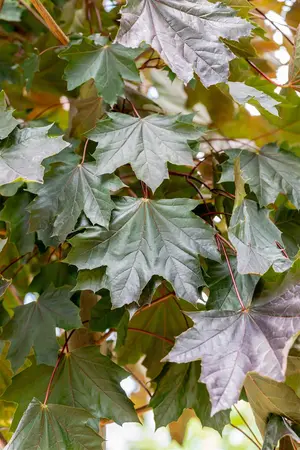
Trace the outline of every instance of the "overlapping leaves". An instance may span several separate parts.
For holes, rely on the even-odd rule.
[[[202,366],[201,381],[206,383],[211,398],[213,414],[224,409],[231,407],[238,399],[247,372],[256,372],[263,376],[269,377],[279,382],[284,381],[289,347],[288,342],[300,329],[300,286],[296,285],[289,289],[282,295],[263,304],[253,304],[249,309],[237,311],[211,311],[188,314],[194,322],[194,327],[185,332],[177,339],[174,347],[166,359],[173,362],[186,363],[202,358]]]
[[[142,40],[151,45],[161,56],[175,74],[187,84],[192,78],[194,70],[200,78],[203,84],[207,87],[211,85],[226,81],[229,73],[229,63],[234,57],[230,50],[221,42],[220,37],[238,41],[240,37],[249,35],[252,27],[248,22],[235,16],[235,11],[219,3],[213,4],[205,0],[186,0],[182,1],[174,0],[144,0],[140,1],[130,0],[122,10],[121,26],[116,41],[128,47],[138,47]]]
[[[116,208],[113,212],[109,231],[105,231],[99,228],[91,228],[71,239],[72,249],[67,258],[67,263],[76,265],[80,269],[94,269],[101,266],[107,266],[107,275],[109,288],[111,292],[113,306],[118,307],[138,301],[142,291],[153,275],[160,275],[172,283],[178,296],[195,303],[198,298],[197,287],[204,284],[198,258],[199,254],[214,259],[219,259],[217,248],[213,238],[214,232],[207,224],[190,212],[198,203],[192,200],[180,199],[155,201],[147,199],[139,199],[124,197],[115,202]]]

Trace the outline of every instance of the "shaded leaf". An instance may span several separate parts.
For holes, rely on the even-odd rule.
[[[15,128],[18,124],[18,122],[12,115],[13,111],[8,109],[6,103],[5,96],[3,91],[0,91],[0,139],[5,139]],[[1,18],[1,14],[0,12],[0,16]]]
[[[188,363],[202,358],[202,368],[201,381],[206,383],[212,403],[212,414],[231,407],[238,399],[247,372],[257,372],[261,375],[268,376],[277,381],[284,381],[288,352],[292,342],[292,338],[300,329],[300,286],[296,285],[287,290],[281,295],[262,304],[256,303],[244,311],[214,311],[190,313],[189,317],[194,321],[194,326],[177,338],[175,345],[165,360],[180,363]]]
[[[46,176],[44,185],[39,189],[37,198],[33,201],[29,207],[30,213],[30,230],[34,231],[46,229],[51,224],[52,236],[58,236],[60,242],[63,242],[68,234],[73,231],[82,210],[92,223],[102,225],[107,229],[114,204],[110,197],[110,190],[119,190],[124,184],[115,176],[99,176],[95,175],[95,167],[93,163],[80,164],[80,159],[74,154],[74,162],[63,164],[58,167],[54,167]]]
[[[112,311],[112,307],[109,292],[107,291],[101,291],[101,299],[97,303],[91,310],[91,318],[89,322],[89,329],[93,331],[104,332],[111,328],[117,328],[121,321],[126,311],[125,307],[114,309]]]
[[[80,269],[92,269],[106,265],[109,288],[111,292],[112,304],[115,308],[138,301],[142,291],[153,275],[160,275],[173,284],[178,296],[195,303],[198,298],[197,286],[204,284],[198,258],[198,254],[215,259],[219,259],[214,239],[214,230],[200,219],[190,212],[199,202],[186,199],[160,200],[138,199],[127,197],[123,197],[115,202],[116,208],[113,212],[109,231],[105,231],[98,228],[91,228],[71,239],[72,248],[66,260],[69,264],[74,264]]]
[[[28,407],[16,431],[7,446],[7,450],[32,450],[33,448],[50,449],[55,447],[64,450],[81,450],[84,448],[88,450],[100,450],[103,439],[89,426],[92,416],[85,410],[66,406],[50,404],[44,405],[34,398]]]
[[[221,433],[225,425],[230,424],[230,419],[229,410],[217,413],[214,417],[211,417],[211,405],[208,393],[205,384],[197,382],[200,376],[200,366],[195,362],[190,364],[168,364],[156,380],[157,387],[149,405],[153,408],[156,427],[167,426],[170,422],[177,421],[183,412],[185,408],[193,408],[196,414],[201,421],[202,425],[214,428]]]
[[[291,57],[289,65],[289,83],[290,83],[295,86],[299,85],[300,81],[300,26],[298,25],[297,31],[296,33],[295,40],[292,57]]]
[[[121,26],[116,39],[119,43],[129,47],[136,47],[143,41],[151,45],[161,56],[176,75],[186,83],[192,79],[194,70],[206,87],[227,80],[230,61],[235,57],[220,40],[220,37],[236,40],[243,36],[249,36],[252,26],[244,20],[235,16],[235,11],[219,3],[213,4],[204,0],[200,2],[196,0],[162,0],[158,2],[154,0],[130,0],[122,10]]]
[[[283,256],[282,251],[277,247],[276,242],[283,245],[280,232],[269,218],[269,211],[264,209],[259,209],[257,203],[251,200],[245,200],[241,206],[235,208],[230,222],[229,235],[230,239],[237,251],[237,269],[240,274],[264,274],[272,266],[276,272],[282,272],[290,268],[292,262]]]
[[[31,89],[35,73],[39,71],[39,67],[40,63],[39,55],[35,53],[33,53],[27,57],[24,61],[21,66],[23,72],[23,76],[25,81],[26,90],[28,91]]]
[[[278,444],[279,440],[285,436],[289,436],[297,442],[300,443],[300,439],[290,426],[288,422],[285,418],[275,414],[271,414],[269,418],[267,423],[264,441],[262,450],[274,450]]]
[[[14,133],[0,143],[0,184],[6,184],[19,179],[39,182],[43,181],[44,168],[41,166],[41,162],[46,158],[59,152],[69,145],[67,142],[63,141],[62,137],[55,137],[51,138],[47,136],[48,131],[51,127],[51,125],[47,127],[16,129]]]
[[[9,280],[5,279],[1,274],[0,279],[0,297],[2,297],[7,289],[10,285],[11,284],[11,280]]]
[[[259,201],[260,205],[266,205],[274,203],[279,193],[284,193],[299,210],[300,206],[300,159],[292,153],[279,148],[274,144],[270,144],[255,152],[244,150],[231,150],[228,152],[229,160],[223,165],[224,169],[221,182],[229,181],[233,181],[233,167],[234,161],[238,156],[240,159],[240,166],[243,179],[249,185],[251,190],[255,193]]]
[[[39,297],[37,301],[26,305],[18,306],[15,310],[14,316],[4,328],[1,339],[10,341],[10,345],[7,357],[11,362],[14,373],[23,364],[32,347],[34,348],[38,364],[42,364],[55,365],[57,358],[58,346],[55,333],[55,326],[68,330],[82,327],[79,315],[79,309],[70,301],[71,293],[68,288],[54,289],[50,287]]]
[[[4,221],[8,224],[9,234],[9,242],[13,242],[16,246],[20,254],[21,255],[32,251],[35,243],[35,234],[29,232],[29,214],[26,210],[32,198],[28,192],[22,192],[15,195],[6,200],[3,208],[0,213],[0,220]]]
[[[208,261],[208,269],[206,270],[204,278],[210,291],[208,301],[206,305],[207,309],[229,310],[238,309],[240,305],[233,284],[228,267],[225,261],[221,263],[210,261]],[[235,257],[230,257],[230,262],[234,277],[240,294],[245,306],[249,306],[251,303],[254,291],[259,278],[258,276],[252,275],[241,275],[237,270],[237,261]]]
[[[85,39],[77,45],[73,45],[60,53],[60,57],[67,60],[68,64],[65,70],[65,78],[68,84],[68,90],[72,90],[93,78],[98,91],[107,103],[112,104],[116,103],[117,97],[124,94],[124,79],[137,82],[141,81],[134,60],[141,52],[141,50],[128,49],[118,44],[110,44],[108,38],[97,35],[92,35],[89,39]]]
[[[179,165],[193,165],[192,153],[187,141],[198,140],[203,133],[203,128],[197,127],[190,122],[185,121],[185,116],[165,116],[153,114],[144,118],[138,118],[123,114],[115,113],[108,113],[109,118],[98,123],[95,129],[88,134],[89,138],[99,143],[94,156],[97,162],[97,170],[98,174],[111,173],[121,166],[130,163],[138,179],[142,180],[154,191],[168,177],[167,162]]]

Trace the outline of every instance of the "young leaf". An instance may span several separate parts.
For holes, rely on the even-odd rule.
[[[277,247],[276,243],[283,245],[281,238],[281,234],[277,227],[270,221],[268,210],[259,209],[257,203],[251,200],[245,200],[242,204],[235,209],[231,218],[229,232],[229,236],[237,251],[237,269],[240,274],[264,274],[272,265],[276,272],[283,272],[291,267],[291,261],[283,256],[281,249]]]
[[[42,182],[43,180],[44,168],[40,165],[44,159],[58,153],[70,144],[62,140],[62,137],[55,137],[51,138],[47,136],[48,131],[52,125],[44,127],[36,128],[30,128],[18,129],[6,139],[0,142],[0,184],[3,185],[18,180]]]
[[[226,262],[219,263],[211,261],[208,261],[208,268],[205,272],[204,278],[210,291],[208,301],[206,305],[207,309],[230,310],[239,309],[239,304],[230,274],[229,269]],[[251,303],[255,287],[259,279],[259,277],[255,275],[241,275],[237,270],[237,261],[235,257],[230,257],[230,263],[235,281],[244,303],[247,308]]]
[[[252,27],[249,23],[235,15],[235,11],[219,3],[213,4],[205,0],[158,0],[130,0],[122,10],[121,26],[116,41],[128,47],[137,47],[143,41],[151,45],[161,56],[175,74],[187,84],[192,78],[194,70],[200,78],[205,87],[226,81],[229,73],[229,63],[234,57],[230,50],[220,41],[221,37],[237,41],[240,37],[249,35]]]
[[[38,364],[55,365],[57,358],[58,346],[55,333],[55,326],[68,330],[82,327],[79,315],[79,309],[70,301],[71,293],[68,288],[54,289],[50,286],[35,302],[15,308],[15,313],[13,317],[4,328],[1,339],[10,341],[10,345],[7,357],[11,362],[12,368],[14,372],[21,367],[30,351],[32,347],[34,348]]]
[[[58,448],[62,450],[80,450],[84,449],[91,450],[100,450],[103,439],[89,426],[89,422],[94,418],[88,412],[82,409],[53,404],[45,405],[34,398],[28,407],[18,427],[7,446],[7,450],[31,450],[35,448],[45,449]]]
[[[98,122],[97,127],[88,134],[89,138],[99,143],[94,156],[97,162],[97,173],[101,174],[114,172],[120,166],[130,163],[138,179],[144,181],[153,191],[168,177],[167,162],[179,165],[193,165],[192,152],[188,144],[188,140],[198,140],[203,133],[203,129],[185,121],[183,116],[164,116],[154,114],[144,118],[136,118],[128,115],[116,113],[108,113],[109,118]]]
[[[275,106],[281,103],[270,96],[259,90],[253,87],[248,86],[244,83],[240,82],[228,82],[229,90],[230,94],[237,103],[244,105],[248,102],[254,99],[266,110],[272,114],[278,116],[278,112]]]
[[[119,383],[130,375],[127,372],[111,361],[109,357],[101,355],[99,347],[91,346],[77,349],[65,355],[62,362],[59,366],[56,378],[54,379],[53,386],[50,396],[51,402],[77,407],[83,408],[88,411],[96,418],[108,418],[121,425],[125,422],[136,422],[138,419],[133,404],[127,397]]]
[[[12,110],[8,110],[7,107],[4,92],[0,90],[0,139],[5,139],[14,129],[18,124],[18,122],[12,115],[13,111]]]
[[[157,387],[149,405],[153,408],[156,427],[166,426],[170,423],[179,419],[185,408],[193,408],[196,414],[199,418],[203,426],[211,427],[222,433],[224,426],[230,423],[230,410],[220,412],[211,418],[211,405],[208,393],[205,384],[197,382],[200,376],[200,366],[196,363],[188,364],[171,364],[167,365],[155,381],[157,382]]]
[[[74,264],[80,269],[92,269],[102,266],[107,266],[107,273],[109,288],[111,292],[112,304],[115,308],[138,301],[142,291],[153,275],[160,275],[173,284],[178,296],[195,303],[198,298],[197,288],[204,284],[198,258],[198,254],[218,260],[219,256],[214,239],[214,230],[191,212],[197,205],[197,201],[185,199],[161,200],[138,199],[127,197],[123,197],[115,202],[116,208],[113,212],[109,232],[95,227],[71,239],[72,248],[66,260],[69,264]]]
[[[114,204],[110,197],[110,190],[115,191],[121,188],[124,184],[115,176],[99,176],[95,175],[95,165],[91,163],[80,164],[79,158],[74,155],[74,161],[55,167],[46,175],[44,185],[39,189],[37,198],[33,201],[29,207],[30,213],[30,231],[42,230],[52,224],[52,236],[57,236],[62,243],[68,234],[73,231],[80,214],[83,211],[86,215],[93,225],[98,224],[108,229],[109,221]]]
[[[279,148],[274,144],[270,144],[265,146],[256,152],[245,150],[230,150],[228,153],[229,159],[223,166],[223,174],[220,182],[230,181],[234,180],[233,171],[234,160],[238,157],[240,158],[240,166],[243,179],[249,185],[251,190],[255,193],[259,201],[260,205],[265,206],[274,203],[279,193],[284,193],[299,210],[300,208],[300,159],[292,153]]]
[[[123,96],[124,92],[124,79],[135,82],[140,82],[140,78],[134,60],[141,52],[141,50],[128,49],[118,44],[111,44],[107,38],[97,35],[92,35],[89,41],[87,38],[77,45],[73,45],[60,53],[60,57],[67,60],[68,64],[65,70],[65,78],[68,84],[68,90],[72,90],[90,79],[94,79],[98,91],[106,102],[112,105],[117,101],[118,96]]]
[[[238,399],[247,372],[257,372],[261,375],[268,376],[277,381],[284,381],[288,352],[292,342],[291,338],[300,330],[300,284],[289,289],[283,294],[262,304],[256,303],[244,311],[214,311],[191,313],[187,315],[194,321],[194,326],[177,338],[174,348],[165,359],[172,362],[183,363],[191,362],[202,358],[202,368],[201,381],[206,383],[212,403],[212,414],[231,407]]]

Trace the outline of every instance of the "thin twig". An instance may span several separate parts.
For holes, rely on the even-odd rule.
[[[273,25],[275,29],[277,29],[288,42],[293,46],[294,46],[294,42],[281,30],[279,26],[276,25],[276,21],[275,23],[274,21],[269,19],[264,12],[259,9],[260,8],[255,8],[255,9],[265,20],[269,22]]]
[[[2,9],[4,4],[4,0],[0,0],[0,12]]]
[[[245,59],[252,68],[257,72],[264,78],[271,83],[277,87],[285,88],[286,87],[290,87],[290,85],[288,84],[285,85],[279,84],[273,80],[256,66],[254,63],[247,58],[245,58]]]
[[[133,110],[136,116],[136,117],[141,118],[141,117],[138,111],[133,103],[127,98],[126,100],[129,102],[132,107]]]
[[[69,41],[69,39],[62,30],[49,13],[45,7],[41,2],[40,0],[31,0],[31,2],[40,15],[44,20],[48,28],[52,33],[62,44],[63,45],[68,45]]]
[[[28,254],[31,252],[28,252],[21,256],[13,259],[5,268],[1,270],[0,275],[4,275],[2,274],[4,273],[13,265],[22,259]]]
[[[235,405],[233,406],[236,411],[248,429],[258,444],[259,445],[261,446],[261,444],[253,431],[242,414]]]
[[[247,433],[243,430],[236,426],[232,424],[230,424],[231,426],[239,431],[248,439],[260,450],[261,450],[261,448]]]
[[[137,382],[142,388],[146,391],[150,398],[152,398],[152,394],[151,393],[145,384],[135,375],[133,371],[132,372],[128,366],[125,366],[125,368]]]
[[[235,279],[230,262],[229,258],[224,245],[223,241],[221,239],[220,243],[223,253],[225,257],[228,268],[232,281],[236,294],[242,309],[243,312],[244,310],[245,312],[246,308],[240,295]],[[217,235],[216,238],[219,238],[219,235]]]
[[[43,50],[39,53],[39,57],[40,56],[47,52],[51,50],[57,49],[63,47],[59,45],[60,46],[52,46]]]
[[[115,330],[116,329],[111,329],[109,330],[96,341],[95,340],[95,345],[99,345],[99,346],[108,339],[108,338]]]
[[[102,33],[103,29],[101,16],[100,11],[98,7],[95,2],[96,1],[93,1],[93,5],[96,16],[97,21],[98,25],[98,29],[100,33]]]

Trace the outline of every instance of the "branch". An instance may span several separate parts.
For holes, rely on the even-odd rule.
[[[69,39],[62,30],[49,13],[40,0],[31,0],[31,2],[40,15],[44,20],[47,26],[47,27],[52,33],[63,45],[67,45],[69,43]]]
[[[273,21],[268,18],[263,11],[262,12],[259,8],[255,8],[255,9],[262,17],[273,25],[275,29],[277,29],[288,42],[293,46],[294,46],[294,42],[281,30],[279,26],[276,25],[276,22]]]
[[[261,448],[247,433],[243,430],[236,426],[232,424],[230,424],[231,426],[239,431],[248,439],[260,450],[261,450]]]

